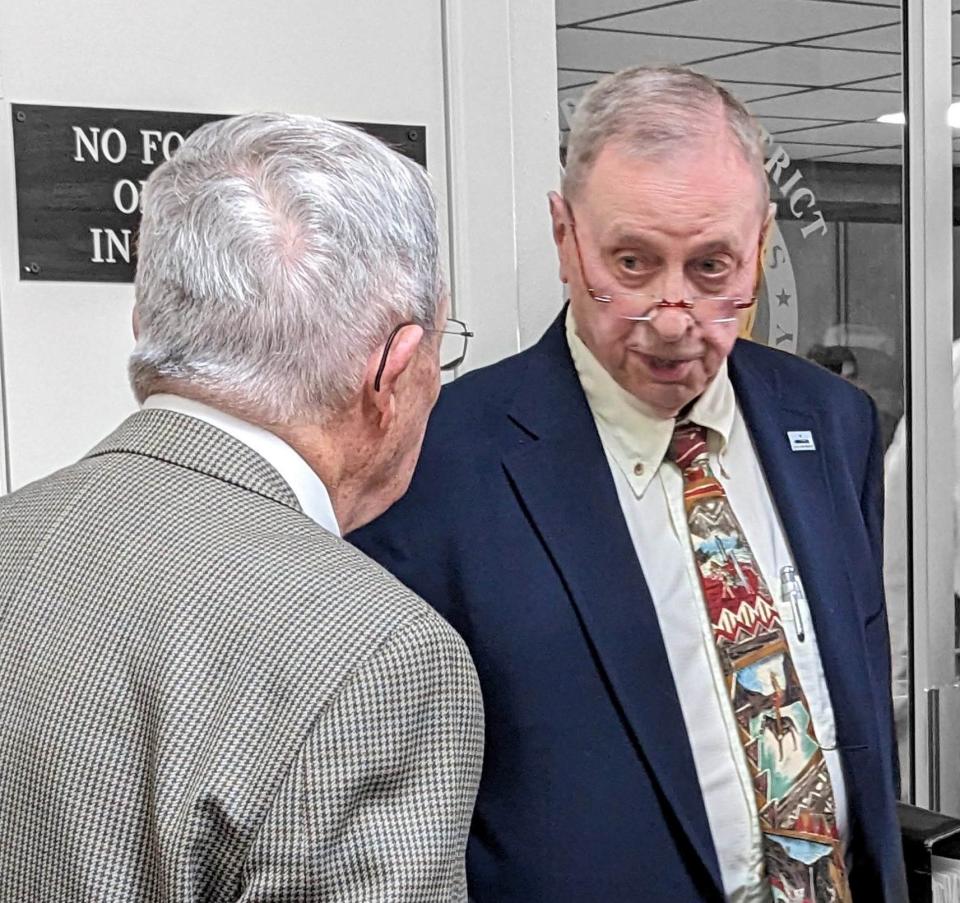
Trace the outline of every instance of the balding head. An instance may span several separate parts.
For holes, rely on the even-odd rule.
[[[657,159],[726,139],[731,140],[756,173],[761,207],[769,202],[769,190],[764,168],[764,136],[759,123],[732,94],[712,79],[682,67],[631,67],[603,78],[583,96],[574,115],[568,143],[565,172],[562,185],[564,196],[572,200],[578,196],[598,155],[607,144],[615,143],[639,159]]]

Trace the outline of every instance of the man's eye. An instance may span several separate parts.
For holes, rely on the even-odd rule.
[[[698,265],[699,271],[706,276],[718,276],[725,275],[729,270],[729,263],[725,260],[721,258],[707,258],[700,261]]]
[[[644,262],[636,255],[625,254],[617,258],[618,267],[623,271],[629,273],[634,273],[641,272],[644,268]]]

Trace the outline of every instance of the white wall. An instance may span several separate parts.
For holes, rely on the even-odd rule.
[[[124,373],[130,338],[131,287],[126,285],[20,282],[13,214],[15,203],[9,102],[229,113],[270,109],[321,114],[335,118],[423,124],[427,127],[428,161],[445,206],[445,142],[441,19],[438,7],[415,0],[326,4],[297,0],[268,4],[251,0],[205,3],[170,0],[157,4],[100,0],[96,2],[8,0],[0,6],[0,62],[4,93],[0,117],[0,314],[2,318],[11,483],[14,488],[81,455],[134,407]]]
[[[457,311],[476,331],[467,360],[469,369],[487,364],[534,342],[556,315],[562,303],[555,253],[550,235],[547,192],[559,186],[559,134],[557,96],[555,7],[553,0],[450,0],[445,4],[448,41],[448,95],[450,144],[452,264]]]
[[[453,230],[450,254],[454,308],[477,332],[466,366],[485,364],[532,342],[559,306],[545,194],[557,181],[555,22],[553,0],[415,0],[334,2],[233,0],[144,2],[55,0],[6,0],[0,7],[0,374],[5,386],[7,459],[0,471],[0,493],[77,459],[135,407],[125,377],[125,359],[131,347],[132,286],[85,283],[20,282],[15,219],[15,190],[10,103],[24,103],[230,113],[257,110],[286,110],[354,120],[426,125],[428,166],[439,198],[445,231]]]

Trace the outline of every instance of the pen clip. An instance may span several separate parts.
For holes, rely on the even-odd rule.
[[[805,627],[802,614],[801,601],[803,597],[803,591],[794,567],[789,565],[781,568],[781,594],[783,601],[789,605],[796,635],[799,642],[805,642]]]
[[[781,569],[781,592],[784,602],[789,604],[796,637],[802,644],[805,640],[805,631],[801,603],[804,597],[802,585],[794,567],[786,566]],[[814,736],[814,741],[822,751],[834,751],[839,748],[835,738],[832,744],[822,744],[818,738]]]

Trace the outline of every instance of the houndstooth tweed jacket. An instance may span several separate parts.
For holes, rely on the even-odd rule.
[[[0,501],[0,901],[42,901],[331,901],[465,901],[464,850],[482,757],[482,708],[475,672],[461,639],[434,611],[366,557],[304,517],[290,488],[262,458],[218,429],[175,412],[139,412],[81,461]]]

